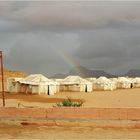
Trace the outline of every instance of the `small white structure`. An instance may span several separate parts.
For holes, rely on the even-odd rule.
[[[133,78],[131,79],[132,83],[132,88],[140,88],[140,77],[135,77],[137,78]]]
[[[92,83],[87,80],[84,79],[78,76],[69,76],[67,77],[61,81],[60,82],[60,91],[65,91],[80,92],[92,92]]]
[[[125,77],[118,77],[117,82],[117,88],[120,89],[128,89],[132,87],[132,81],[128,79]]]
[[[53,95],[58,92],[59,92],[59,83],[54,81],[47,78],[41,74],[33,74],[29,75],[29,76],[25,78],[20,81],[21,90],[20,91],[24,93],[29,93],[40,94],[44,94]]]
[[[116,83],[105,77],[102,76],[98,78],[93,84],[93,90],[111,90],[111,91],[116,89]]]
[[[41,74],[32,74],[30,75],[25,78],[20,79],[14,78],[8,79],[8,83],[7,87],[9,92],[18,92],[25,93],[40,94],[44,94],[53,95],[58,92],[59,92],[59,83],[51,80],[47,78]]]
[[[23,78],[22,78],[11,77],[7,78],[7,92],[16,93],[18,93],[20,90],[20,85],[19,81],[23,79]]]

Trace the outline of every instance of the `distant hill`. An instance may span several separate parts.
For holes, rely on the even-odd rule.
[[[113,75],[102,70],[90,70],[82,66],[76,66],[78,67],[74,67],[66,74],[56,74],[51,77],[52,78],[65,78],[66,76],[73,75],[78,75],[82,77],[97,77],[97,78],[101,76],[110,77],[108,78],[113,77],[123,76],[136,77],[140,77],[140,69],[133,69],[129,70],[126,74],[122,75]],[[9,77],[26,77],[28,74],[24,72],[16,71],[14,70],[4,69],[4,80],[5,80]],[[1,76],[0,74],[0,78],[1,80]]]
[[[26,73],[18,71],[12,70],[11,70],[4,68],[4,72],[3,70],[4,76],[4,80],[5,80],[9,77],[26,77],[28,75]],[[0,74],[0,78],[1,80],[1,76]]]
[[[116,75],[113,75],[106,72],[102,70],[90,70],[82,66],[76,66],[78,67],[74,67],[66,74],[56,74],[51,78],[64,78],[69,75],[78,75],[82,77],[98,77],[102,76],[109,77],[116,77]]]
[[[140,69],[131,69],[133,70],[129,70],[125,75],[125,76],[134,77],[140,77]]]
[[[115,77],[117,76],[108,73],[102,70],[90,70],[82,66],[77,66],[79,67],[76,67],[69,71],[71,72],[67,73],[70,75],[78,75],[84,77],[98,77],[102,76],[109,77]],[[76,71],[75,70],[75,69],[79,71],[78,72]]]

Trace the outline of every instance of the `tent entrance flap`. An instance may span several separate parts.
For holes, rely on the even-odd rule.
[[[50,89],[48,84],[48,95],[50,95],[49,89]]]
[[[87,92],[87,84],[85,87],[85,92]]]

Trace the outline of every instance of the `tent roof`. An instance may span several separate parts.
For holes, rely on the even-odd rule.
[[[12,77],[8,77],[7,80],[12,80],[18,82],[22,80],[24,78]]]
[[[60,82],[62,83],[60,84],[93,84],[87,80],[82,78],[79,76],[68,76]]]
[[[134,83],[140,83],[140,77],[135,77],[137,78],[133,78],[132,81]]]
[[[102,76],[98,78],[95,82],[96,83],[112,83],[114,82],[109,79],[105,77]]]
[[[118,78],[108,78],[112,81],[113,81],[117,82]]]
[[[131,83],[132,83],[131,80],[130,80],[125,77],[118,77],[118,82]]]
[[[44,75],[40,74],[32,74],[28,76],[20,81],[20,83],[34,85],[56,85],[59,83],[57,82],[56,82],[45,77]]]
[[[91,78],[87,78],[85,79],[91,82],[95,82],[96,80],[97,79],[92,77]]]

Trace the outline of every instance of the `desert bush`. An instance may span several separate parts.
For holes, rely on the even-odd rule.
[[[83,99],[82,101],[82,99],[78,101],[74,101],[69,97],[66,98],[68,99],[64,99],[61,103],[57,103],[56,106],[59,107],[81,107],[83,105],[84,101]]]

